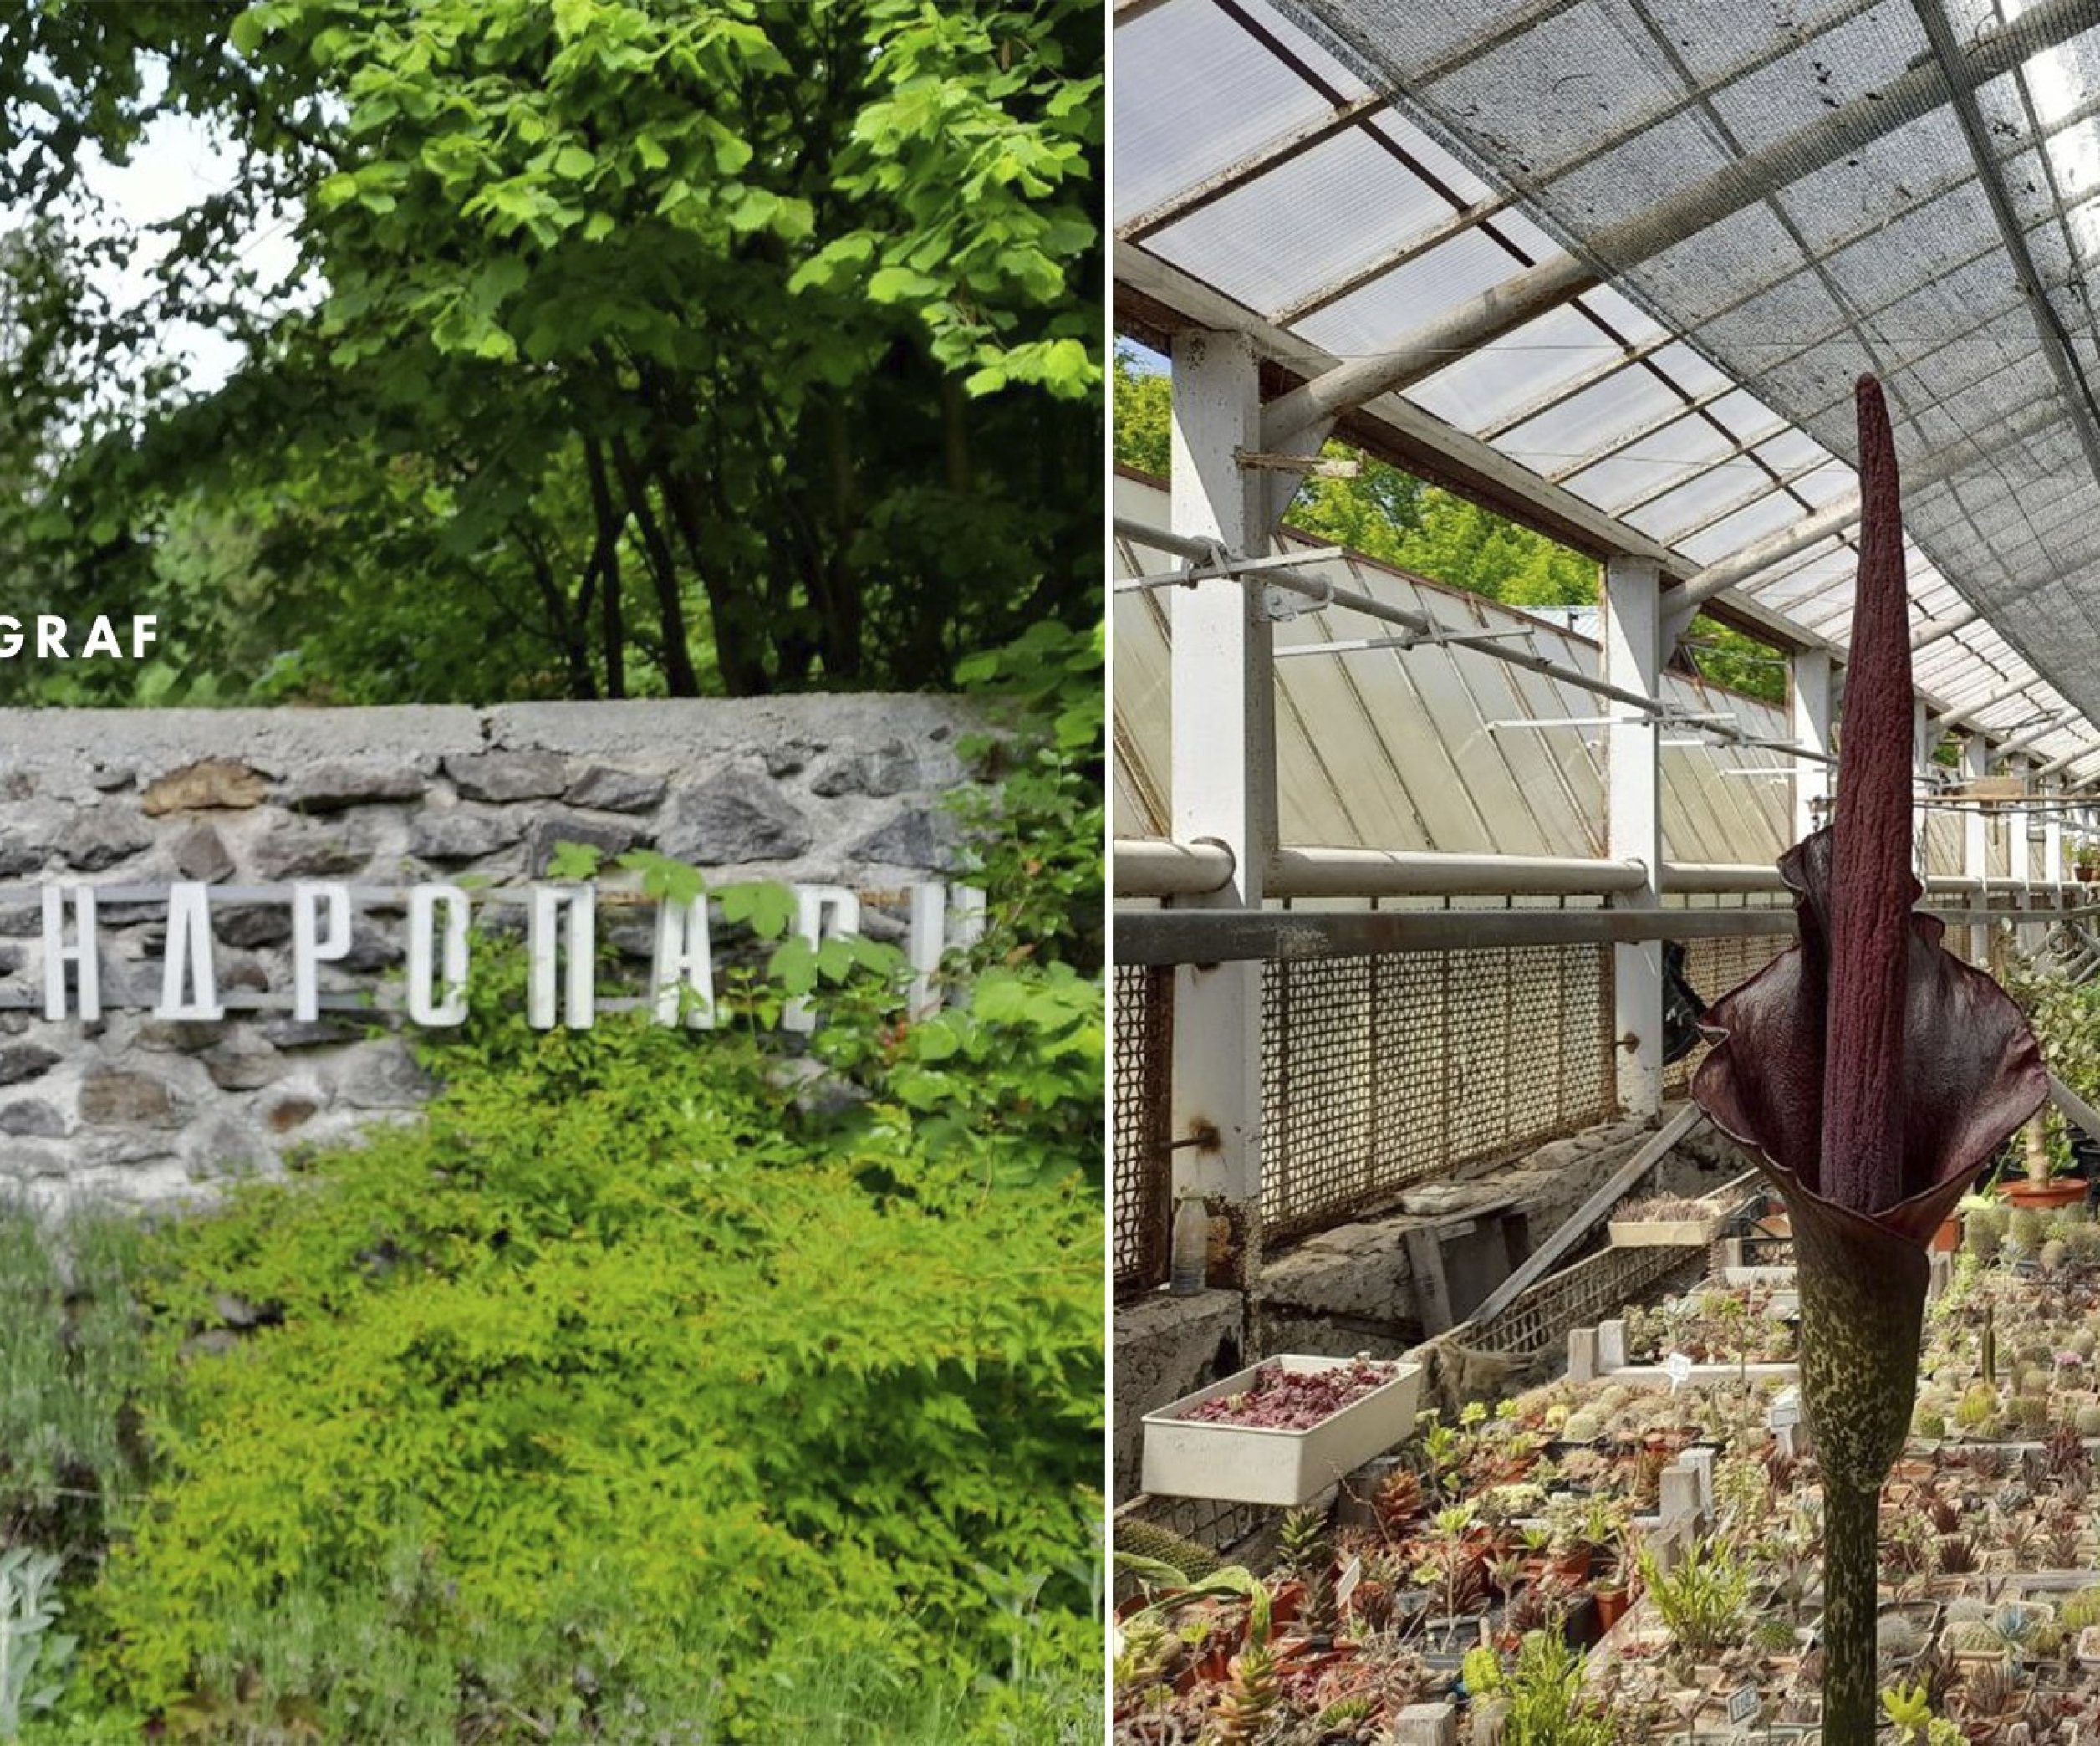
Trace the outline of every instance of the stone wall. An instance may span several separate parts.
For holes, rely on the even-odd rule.
[[[609,855],[647,846],[709,870],[711,879],[763,878],[843,885],[864,893],[863,932],[900,939],[905,886],[939,878],[957,834],[943,802],[964,777],[956,742],[972,724],[955,699],[864,695],[738,701],[270,711],[0,711],[0,1173],[41,1203],[85,1193],[140,1202],[176,1197],[227,1173],[272,1167],[290,1145],[335,1139],[415,1107],[431,1090],[400,1034],[372,1035],[373,1018],[340,1003],[380,988],[404,959],[404,887],[431,881],[519,887],[543,872],[558,842],[587,842]],[[213,956],[228,1015],[209,1023],[157,1019],[167,905],[121,892],[177,881],[211,882]],[[98,898],[102,1018],[44,1019],[42,887],[79,882],[119,889]],[[289,881],[343,881],[354,902],[350,955],[320,972],[326,1010],[307,1024],[291,1016]],[[599,935],[619,951],[635,997],[645,993],[654,932],[646,910],[600,910]],[[477,888],[477,911],[502,908]]]

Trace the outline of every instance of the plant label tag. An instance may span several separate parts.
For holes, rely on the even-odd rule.
[[[1801,1421],[1802,1409],[1797,1386],[1790,1386],[1774,1398],[1769,1409],[1768,1426],[1774,1432],[1797,1426]]]
[[[1760,1695],[1755,1685],[1746,1685],[1737,1689],[1730,1697],[1728,1703],[1727,1717],[1731,1725],[1755,1720],[1760,1708]]]
[[[1362,1560],[1360,1555],[1352,1556],[1338,1580],[1334,1592],[1335,1603],[1338,1609],[1345,1609],[1363,1575]]]
[[[1673,1352],[1665,1358],[1664,1368],[1669,1378],[1673,1394],[1680,1386],[1690,1380],[1692,1373],[1693,1361],[1688,1355],[1682,1353]]]

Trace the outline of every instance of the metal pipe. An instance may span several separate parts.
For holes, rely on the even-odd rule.
[[[1914,655],[1977,622],[1981,615],[1972,605],[1951,618],[1937,621],[1921,627],[1912,635],[1911,651]]]
[[[1230,845],[1214,840],[1185,843],[1159,839],[1118,838],[1112,844],[1113,891],[1117,898],[1164,897],[1201,895],[1221,890],[1231,881],[1237,867]]]
[[[1781,891],[1788,890],[1774,864],[1705,864],[1664,861],[1661,888],[1665,891],[1698,894]]]
[[[2092,0],[2044,0],[1943,70],[1936,63],[1914,66],[1878,91],[1719,171],[1627,222],[1603,230],[1589,240],[1588,254],[1623,272],[1834,161],[1882,137],[1946,100],[1947,88],[1987,80],[2100,22],[2100,7]],[[1584,259],[1566,255],[1525,270],[1380,351],[1338,365],[1271,403],[1264,415],[1262,440],[1266,449],[1287,450],[1292,438],[1387,391],[1404,387],[1574,298],[1602,281]]]
[[[1599,895],[1640,890],[1645,884],[1645,871],[1638,864],[1598,859],[1567,859],[1511,855],[1393,851],[1341,847],[1284,847],[1274,855],[1264,889],[1275,896],[1297,898],[1420,895],[1563,896]]]
[[[1793,936],[1797,927],[1792,906],[1634,911],[1594,909],[1445,909],[1362,911],[1175,909],[1117,912],[1114,926],[1114,961],[1121,965],[1204,965],[1261,960],[1287,962],[1408,952],[1492,950],[1540,946],[1602,945],[1659,940]],[[1953,924],[2058,919],[2042,911],[1968,907],[1924,911]]]

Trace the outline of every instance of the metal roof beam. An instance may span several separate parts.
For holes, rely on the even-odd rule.
[[[1942,68],[1936,61],[1915,65],[1883,89],[1744,158],[1632,220],[1600,232],[1588,242],[1586,254],[1620,271],[1661,253],[1822,166],[1908,124],[1919,113],[1947,100],[1949,81],[1962,88],[1996,76],[2100,22],[2100,0],[2042,0],[2041,3]],[[1537,264],[1450,310],[1381,351],[1343,363],[1269,405],[1263,416],[1262,442],[1270,450],[1288,450],[1294,437],[1385,391],[1404,387],[1603,283],[1588,260],[1569,253]]]
[[[1671,595],[1668,604],[1682,613],[1781,560],[1857,523],[1860,514],[1860,496],[1856,488],[1813,515],[1746,545],[1740,551],[1705,567]],[[1906,493],[1942,482],[1986,453],[1985,437],[1991,449],[2001,448],[2061,421],[2062,409],[2055,401],[2043,401],[2007,426],[1948,446],[1908,472],[1902,483]]]
[[[1932,716],[1931,720],[1943,730],[1973,722],[1976,717],[1993,708],[2022,697],[2041,682],[2035,676],[2019,683],[2001,688],[1972,703],[1958,706]]]
[[[2080,718],[2080,712],[2072,707],[1990,749],[1989,756],[1991,762],[2001,761],[2025,750],[2052,734],[2070,726]]]
[[[1275,313],[1272,319],[1286,326],[1293,324],[1402,268],[1459,231],[1491,220],[1518,205],[1515,195],[1499,191],[1468,205],[1426,231],[1414,234]],[[1798,38],[1788,32],[1776,34],[1773,43],[1712,76],[1713,85],[1727,86],[1763,70],[1819,37],[1868,11],[1878,0],[1854,0],[1854,3],[1818,23],[1810,36]],[[1564,162],[1537,177],[1535,186],[1542,188],[1597,156],[1634,140],[1649,128],[1666,122],[1705,101],[1704,92],[1689,93],[1642,115],[1640,120],[1592,140],[1582,159]],[[1417,89],[1425,88],[1455,64],[1449,61],[1410,79]]]
[[[2028,299],[2036,336],[2057,381],[2096,485],[2100,485],[2100,412],[2067,334],[2051,304],[2017,214],[1997,171],[1988,126],[1975,96],[1975,79],[1964,63],[1961,48],[1939,0],[1913,0],[1913,7],[1931,43],[1934,59],[1944,74],[1954,109],[2008,256]]]

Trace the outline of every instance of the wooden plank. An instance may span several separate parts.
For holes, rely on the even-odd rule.
[[[1705,1117],[1704,1111],[1689,1102],[1643,1146],[1559,1228],[1524,1260],[1471,1314],[1469,1321],[1482,1325],[1505,1309],[1578,1243],[1644,1174],[1652,1168]]]
[[[1454,1324],[1442,1254],[1442,1227],[1436,1225],[1419,1225],[1406,1230],[1404,1240],[1425,1335],[1433,1336],[1448,1330]]]

